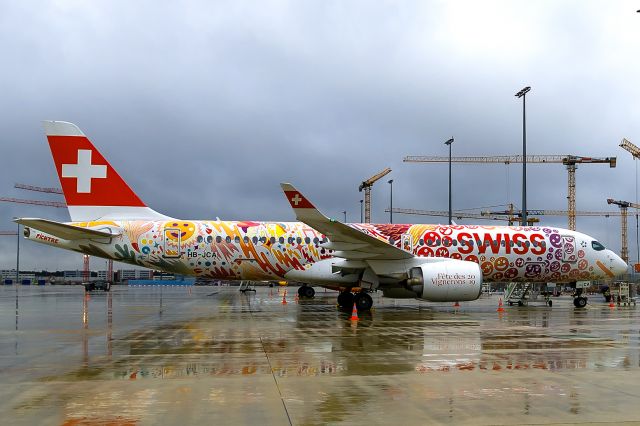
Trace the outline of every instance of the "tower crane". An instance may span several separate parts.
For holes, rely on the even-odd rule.
[[[621,253],[620,257],[628,264],[628,253],[627,230],[627,215],[629,207],[637,209],[640,209],[640,204],[632,203],[632,202],[616,200],[610,198],[606,200],[608,204],[613,204],[617,205],[620,209],[621,217],[621,245],[622,243]]]
[[[48,187],[42,187],[36,186],[17,183],[15,183],[14,188],[32,191],[47,193],[59,194],[63,195],[62,189],[58,188]]]
[[[575,185],[575,172],[577,168],[577,164],[609,164],[610,168],[616,167],[616,157],[595,158],[570,155],[527,155],[526,158],[527,163],[549,163],[562,164],[566,166],[568,173],[568,211],[567,215],[568,219],[568,228],[575,231],[575,200],[576,196]],[[505,164],[518,163],[522,163],[523,155],[508,155],[506,156],[474,156],[456,157],[430,156],[406,156],[403,161],[408,162],[437,163],[447,162],[449,161],[459,163],[500,163]]]
[[[625,138],[623,138],[619,146],[630,153],[633,157],[636,167],[636,202],[638,202],[638,165],[635,161],[636,160],[640,159],[640,148]],[[635,268],[635,272],[640,272],[640,223],[638,213],[637,211],[635,215],[636,221],[636,240],[637,258],[637,262]]]
[[[510,226],[517,221],[517,217],[504,217],[500,215],[492,215],[487,212],[481,212],[455,211],[451,213],[453,218],[460,219],[466,218],[473,219],[503,221],[508,221]],[[418,215],[438,217],[448,217],[449,211],[422,210],[416,209],[392,208],[393,213],[412,215]],[[540,221],[539,219],[534,217],[528,217],[527,221],[530,226]],[[384,211],[389,211],[389,208]]]
[[[640,148],[626,139],[627,138],[623,138],[619,146],[627,151],[632,154],[633,158],[635,159],[639,159],[640,157]]]
[[[53,201],[37,200],[23,199],[4,197],[0,197],[0,202],[8,202],[26,204],[43,206],[61,208],[65,208],[68,206],[63,202]]]
[[[361,183],[359,187],[359,191],[362,192],[364,189],[365,195],[364,199],[365,207],[365,223],[370,223],[371,215],[371,188],[374,183],[392,171],[388,167]]]
[[[9,202],[27,204],[61,208],[65,208],[68,206],[64,202],[40,200],[17,199],[17,198],[0,197],[0,202]],[[14,183],[14,188],[37,192],[39,192],[64,195],[62,189],[51,187],[42,187],[18,183]],[[89,279],[90,272],[89,268],[90,264],[90,259],[89,255],[83,255],[83,279],[86,283]],[[112,281],[113,273],[113,260],[109,259],[108,262],[108,267],[107,276],[110,282]]]

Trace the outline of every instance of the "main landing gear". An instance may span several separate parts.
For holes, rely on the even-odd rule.
[[[312,287],[305,285],[298,288],[298,296],[301,298],[313,298],[315,294],[315,290]]]
[[[583,289],[581,288],[577,288],[575,293],[574,296],[573,303],[576,308],[582,308],[586,307],[587,303],[587,298],[583,296],[582,295]]]
[[[339,294],[337,301],[338,301],[338,305],[342,308],[349,309],[355,304],[358,310],[370,310],[373,305],[373,300],[370,295],[365,292],[361,292],[354,294],[349,291],[344,291]]]

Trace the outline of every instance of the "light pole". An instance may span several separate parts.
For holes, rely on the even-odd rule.
[[[522,160],[523,167],[522,190],[522,226],[527,226],[526,184],[526,94],[531,90],[531,86],[527,86],[514,95],[518,98],[522,98],[523,102],[523,162]]]
[[[453,137],[448,140],[444,143],[449,146],[449,188],[448,217],[448,221],[449,225],[452,225],[452,177],[451,158],[452,148],[451,146],[454,141]]]
[[[391,179],[388,182],[390,185],[390,224],[393,224],[393,179]]]
[[[19,263],[20,255],[19,257],[20,251],[20,225],[18,222],[17,226],[18,230],[17,234],[17,242],[16,263],[16,285],[20,284],[19,283]]]
[[[348,222],[347,221],[347,212],[346,210],[342,212],[344,215],[344,223]]]
[[[362,223],[364,222],[364,218],[363,201],[365,200],[361,199],[360,202],[360,208],[361,218],[360,223]]]

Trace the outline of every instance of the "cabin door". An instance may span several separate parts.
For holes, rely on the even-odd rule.
[[[562,236],[561,239],[562,243],[563,261],[568,262],[577,262],[577,254],[575,237],[571,236]]]
[[[181,230],[177,228],[164,228],[163,232],[164,248],[164,252],[163,257],[168,258],[179,258],[181,253],[180,254],[181,238]]]
[[[401,237],[401,241],[402,249],[410,253],[412,253],[413,249],[413,245],[412,236],[409,234],[403,234]]]

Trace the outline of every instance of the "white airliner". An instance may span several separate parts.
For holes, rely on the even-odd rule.
[[[38,218],[23,218],[15,220],[24,226],[24,237],[38,242],[82,253],[173,273],[228,280],[285,280],[302,284],[298,291],[301,296],[314,297],[313,285],[339,290],[338,304],[348,308],[354,303],[361,309],[370,309],[373,302],[368,292],[380,289],[386,297],[415,298],[438,302],[470,301],[479,298],[483,282],[540,282],[571,283],[612,278],[627,271],[627,263],[592,237],[578,232],[550,227],[518,227],[462,225],[391,224],[345,224],[325,216],[291,184],[283,183],[282,188],[299,222],[226,221],[218,220],[184,220],[168,217],[147,207],[76,125],[67,122],[45,121],[44,126],[71,219],[67,224]],[[579,293],[573,303],[578,307],[584,307],[588,301]]]

